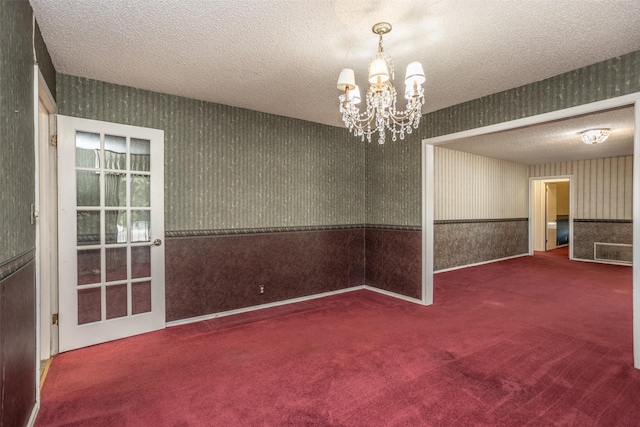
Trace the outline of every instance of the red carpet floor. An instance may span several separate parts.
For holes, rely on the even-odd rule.
[[[547,253],[435,275],[435,305],[424,307],[367,291],[359,291],[287,306],[191,324],[62,354],[54,359],[45,383],[37,426],[315,426],[640,426],[640,372],[632,368],[632,268],[569,261],[559,253]]]

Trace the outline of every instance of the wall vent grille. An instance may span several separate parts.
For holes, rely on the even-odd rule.
[[[611,243],[595,242],[594,245],[594,260],[613,263],[617,263],[629,265],[632,265],[633,255],[632,244]]]

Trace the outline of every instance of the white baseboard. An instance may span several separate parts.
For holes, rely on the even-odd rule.
[[[460,266],[453,267],[451,268],[434,271],[434,274],[440,273],[457,270],[471,267],[483,265],[501,261],[517,258],[528,256],[531,256],[531,254],[527,253],[517,255],[498,259],[491,260]]]
[[[208,320],[214,319],[227,316],[244,313],[274,307],[312,300],[329,296],[360,290],[366,290],[374,292],[413,303],[423,305],[422,300],[416,299],[392,292],[369,286],[363,285],[359,286],[353,287],[323,293],[264,304],[216,313],[184,319],[169,322],[165,323],[167,327],[171,327]]]
[[[572,261],[576,261],[594,263],[612,265],[617,265],[622,266],[633,267],[633,264],[626,263],[613,261],[592,260],[587,259],[575,258],[571,258]]]
[[[362,290],[366,288],[364,285],[317,294],[264,304],[227,311],[173,321],[165,323],[167,327],[171,327],[186,324],[192,323],[243,313],[269,308],[311,300],[358,290]]]
[[[389,291],[373,287],[365,285],[364,289],[392,297],[413,303],[417,304],[424,305],[422,300],[413,298],[399,294]]]
[[[33,408],[29,419],[27,423],[27,427],[32,427],[36,424],[35,423],[39,410],[40,404],[39,402],[35,402],[35,404]]]

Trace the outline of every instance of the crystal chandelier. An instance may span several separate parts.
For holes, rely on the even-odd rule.
[[[338,77],[337,88],[345,93],[339,96],[340,108],[345,125],[353,134],[371,142],[371,136],[378,132],[378,144],[384,144],[386,128],[392,133],[392,140],[396,141],[398,133],[401,140],[418,127],[422,113],[421,109],[424,102],[424,91],[421,85],[426,80],[421,62],[415,61],[408,64],[406,70],[405,83],[406,87],[404,95],[407,100],[406,110],[398,111],[396,107],[396,90],[392,83],[394,79],[394,71],[393,60],[385,53],[382,45],[383,35],[391,31],[392,25],[383,21],[372,26],[373,33],[379,35],[378,52],[371,60],[369,66],[369,80],[370,86],[366,93],[366,109],[362,114],[357,106],[361,101],[360,89],[355,83],[354,71],[350,69],[343,69]]]

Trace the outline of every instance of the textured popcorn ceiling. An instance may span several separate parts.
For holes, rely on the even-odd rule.
[[[377,50],[377,37],[369,30],[377,21],[389,21],[395,28],[384,38],[385,51],[394,59],[397,69],[396,86],[403,88],[404,67],[412,60],[422,61],[427,76],[425,113],[549,77],[640,49],[640,0],[413,0],[316,0],[30,0],[57,71],[63,73],[333,125],[342,126],[338,108],[336,81],[341,68],[355,68],[357,82],[364,87],[369,59]]]
[[[633,155],[634,121],[634,107],[625,108],[612,110],[506,131],[457,140],[440,146],[446,148],[519,163],[532,165],[568,161]],[[594,128],[610,128],[612,133],[603,144],[588,145],[581,142],[581,132]]]

